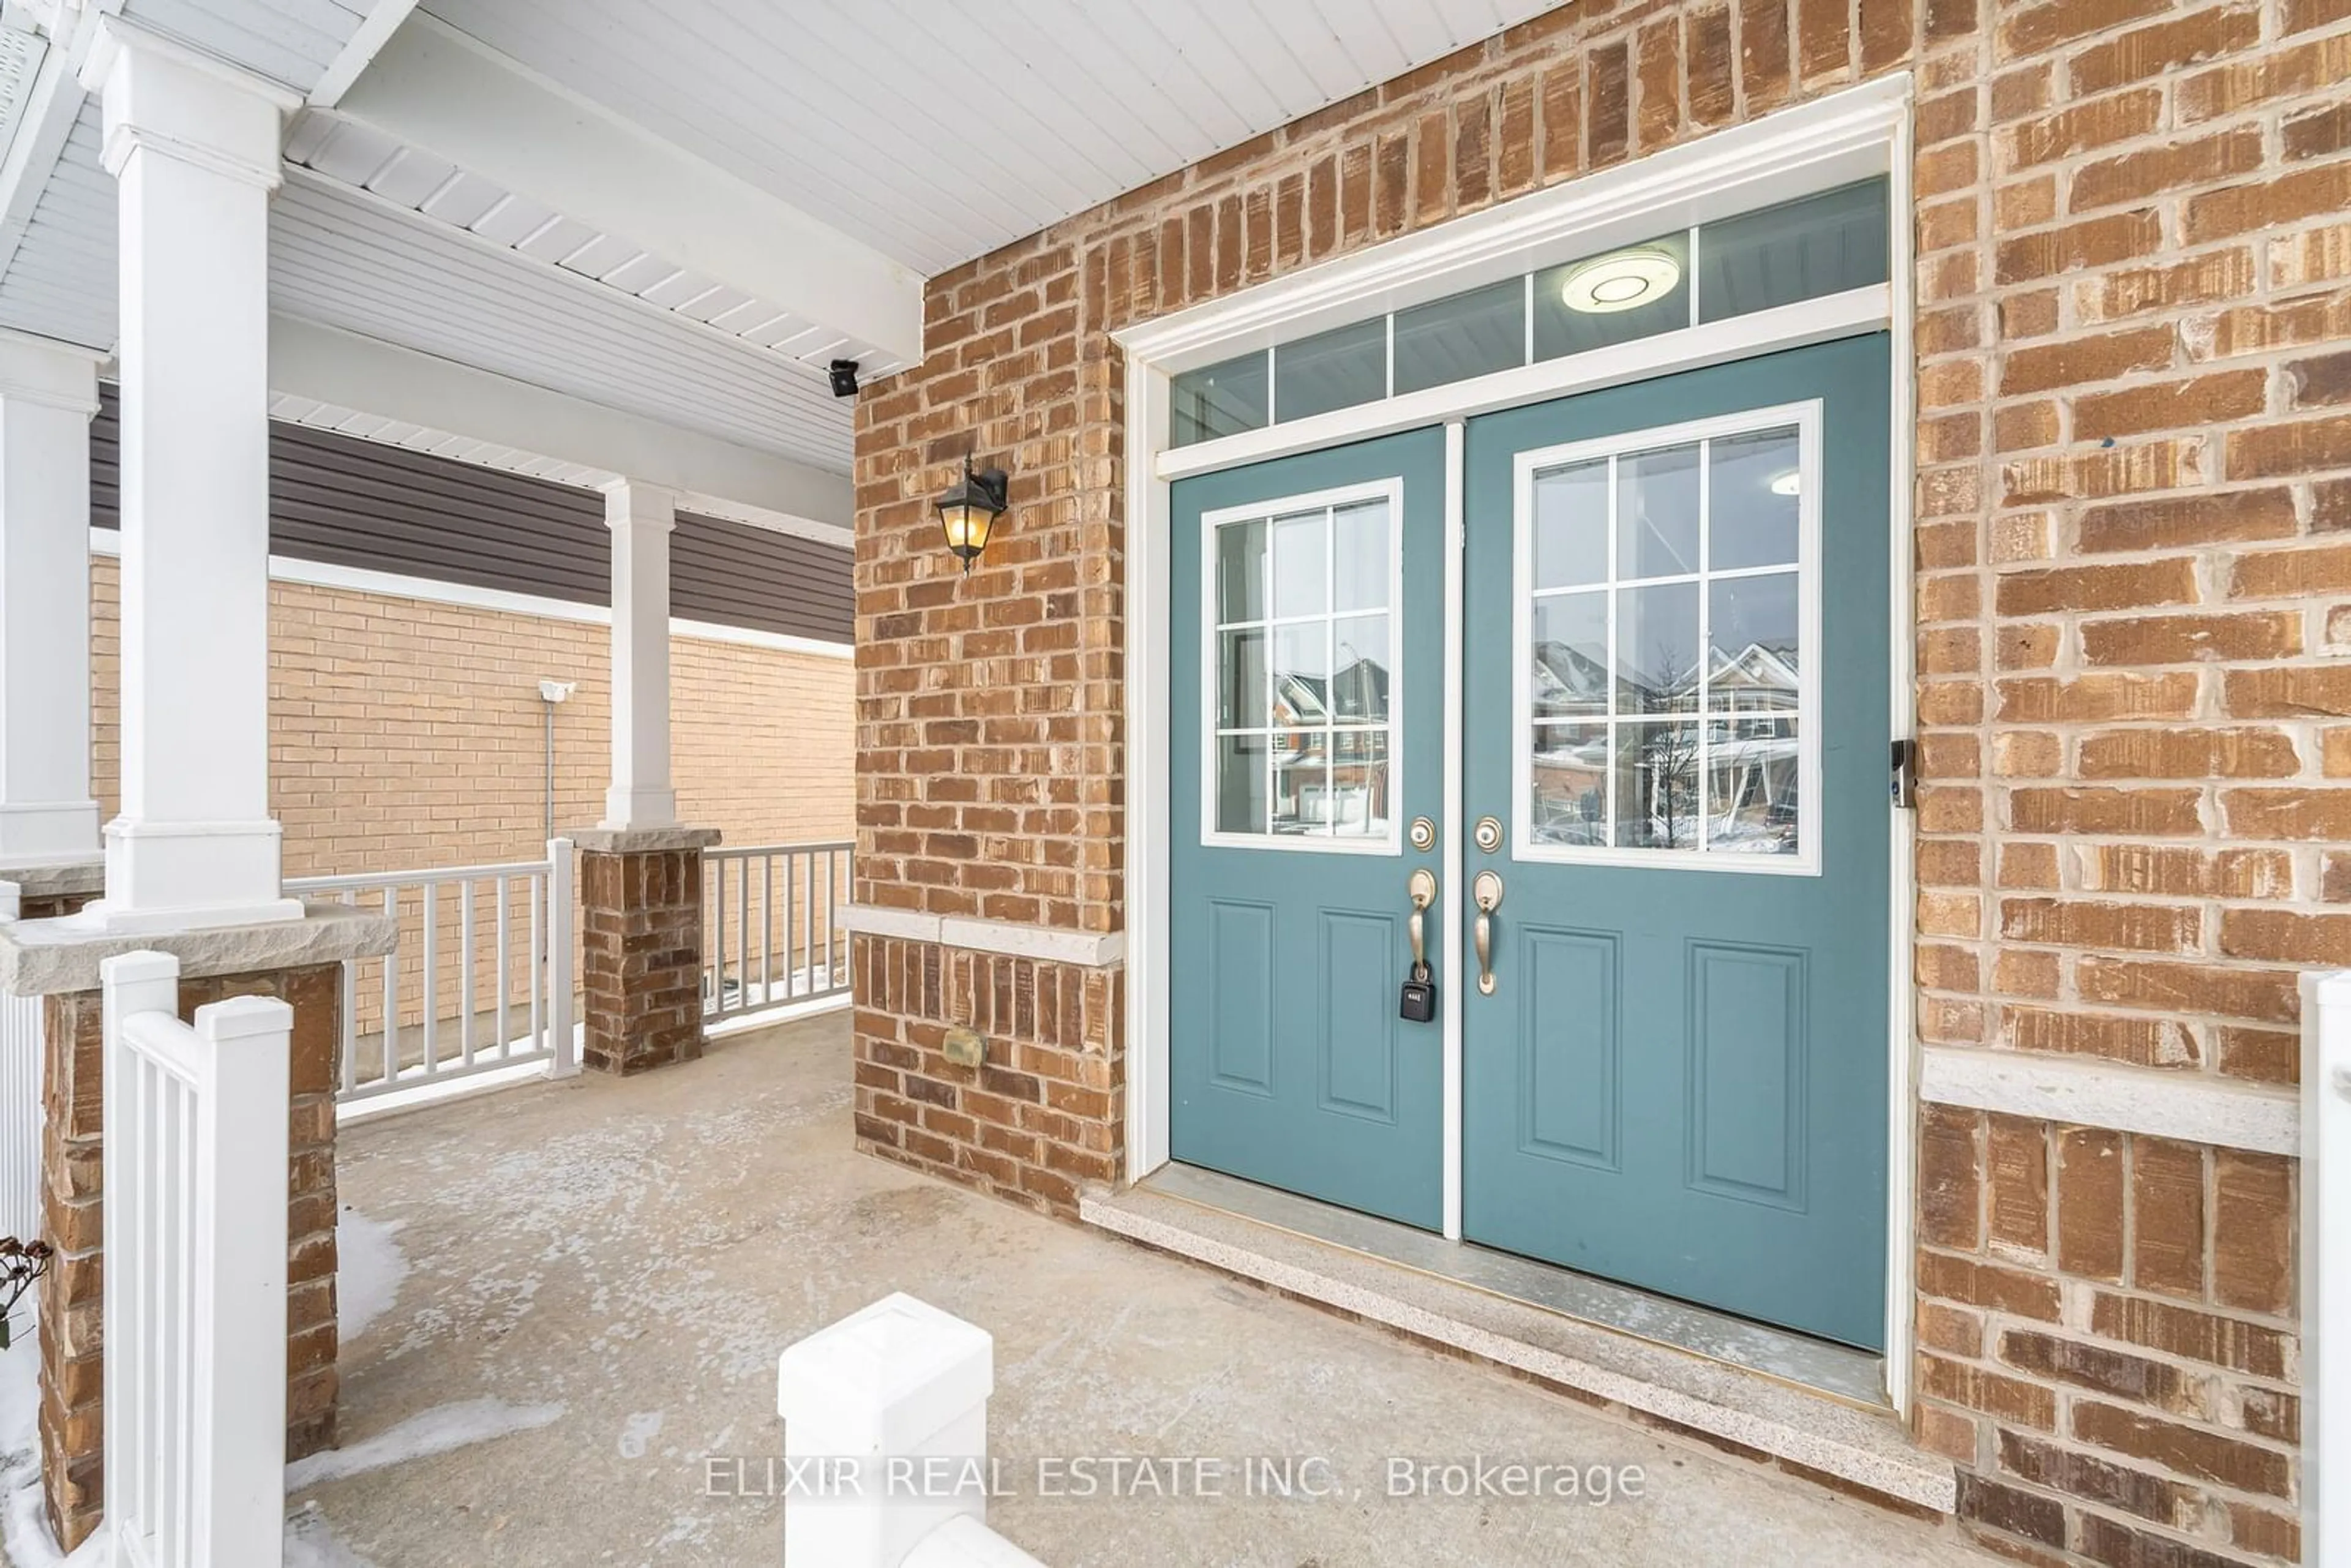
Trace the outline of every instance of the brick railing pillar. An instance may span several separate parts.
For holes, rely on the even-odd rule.
[[[703,914],[702,851],[720,839],[716,830],[684,828],[615,830],[582,829],[572,834],[582,854],[578,898],[582,911],[583,1066],[625,1076],[694,1059],[703,1051]]]
[[[290,1004],[287,1453],[293,1459],[335,1445],[337,1418],[335,1105],[343,960],[389,954],[397,944],[397,924],[389,916],[339,905],[313,904],[301,920],[179,932],[113,934],[80,916],[0,922],[0,991],[41,999],[43,1092],[40,1178],[43,1234],[57,1256],[38,1288],[39,1424],[45,1504],[55,1537],[68,1552],[87,1539],[103,1516],[103,1033],[99,967],[106,958],[141,948],[166,951],[182,963],[178,1011],[184,1019],[207,1004],[246,995],[279,998]]]
[[[100,993],[93,988],[46,998],[43,1178],[46,1228],[57,1259],[39,1286],[40,1428],[45,1500],[51,1527],[60,1545],[70,1552],[92,1532],[103,1514],[102,1341],[102,1042]],[[340,1030],[340,964],[183,979],[179,1016],[191,1020],[197,1007],[237,996],[282,998],[293,1009],[288,1210],[287,1457],[290,1460],[335,1446],[337,1416],[336,1219],[334,1082]]]

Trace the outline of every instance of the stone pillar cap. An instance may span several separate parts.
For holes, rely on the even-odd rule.
[[[143,949],[166,953],[179,959],[183,978],[301,968],[392,953],[398,946],[398,924],[394,917],[335,903],[307,903],[303,919],[178,932],[105,932],[72,917],[0,924],[0,991],[21,997],[90,991],[99,989],[102,960]]]
[[[621,829],[596,827],[570,830],[565,833],[579,850],[611,853],[665,852],[705,849],[720,842],[722,835],[718,829],[679,826]]]
[[[102,854],[95,852],[84,858],[48,857],[0,867],[0,880],[16,884],[26,897],[48,897],[95,894],[103,892],[105,874]]]

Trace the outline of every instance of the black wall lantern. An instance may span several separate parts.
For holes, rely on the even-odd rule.
[[[1008,481],[1004,470],[994,468],[976,472],[970,455],[966,455],[962,482],[937,499],[936,506],[948,549],[961,562],[966,575],[987,548],[995,520],[1007,509]]]

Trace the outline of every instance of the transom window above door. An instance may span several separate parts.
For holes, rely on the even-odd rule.
[[[1169,446],[1177,448],[1343,409],[1887,282],[1891,256],[1887,183],[1879,177],[1688,227],[1300,337],[1177,374],[1171,382]]]
[[[1818,407],[1806,404],[1519,456],[1516,530],[1516,807],[1520,858],[1735,871],[1817,871],[1817,670]]]
[[[1205,695],[1204,839],[1277,847],[1392,852],[1397,842],[1389,800],[1395,727],[1401,722],[1394,612],[1401,601],[1400,486],[1388,482],[1207,515],[1202,531]]]

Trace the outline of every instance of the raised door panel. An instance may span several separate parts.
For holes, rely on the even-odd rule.
[[[1709,942],[1690,944],[1687,988],[1688,1060],[1685,1143],[1690,1186],[1702,1191],[1801,1210],[1806,1207],[1805,1085],[1808,1049],[1807,964],[1802,952]]]
[[[1620,1075],[1619,942],[1613,935],[1540,927],[1522,930],[1517,948],[1524,994],[1519,1009],[1520,1146],[1526,1153],[1614,1169],[1618,1163],[1621,1122]]]

